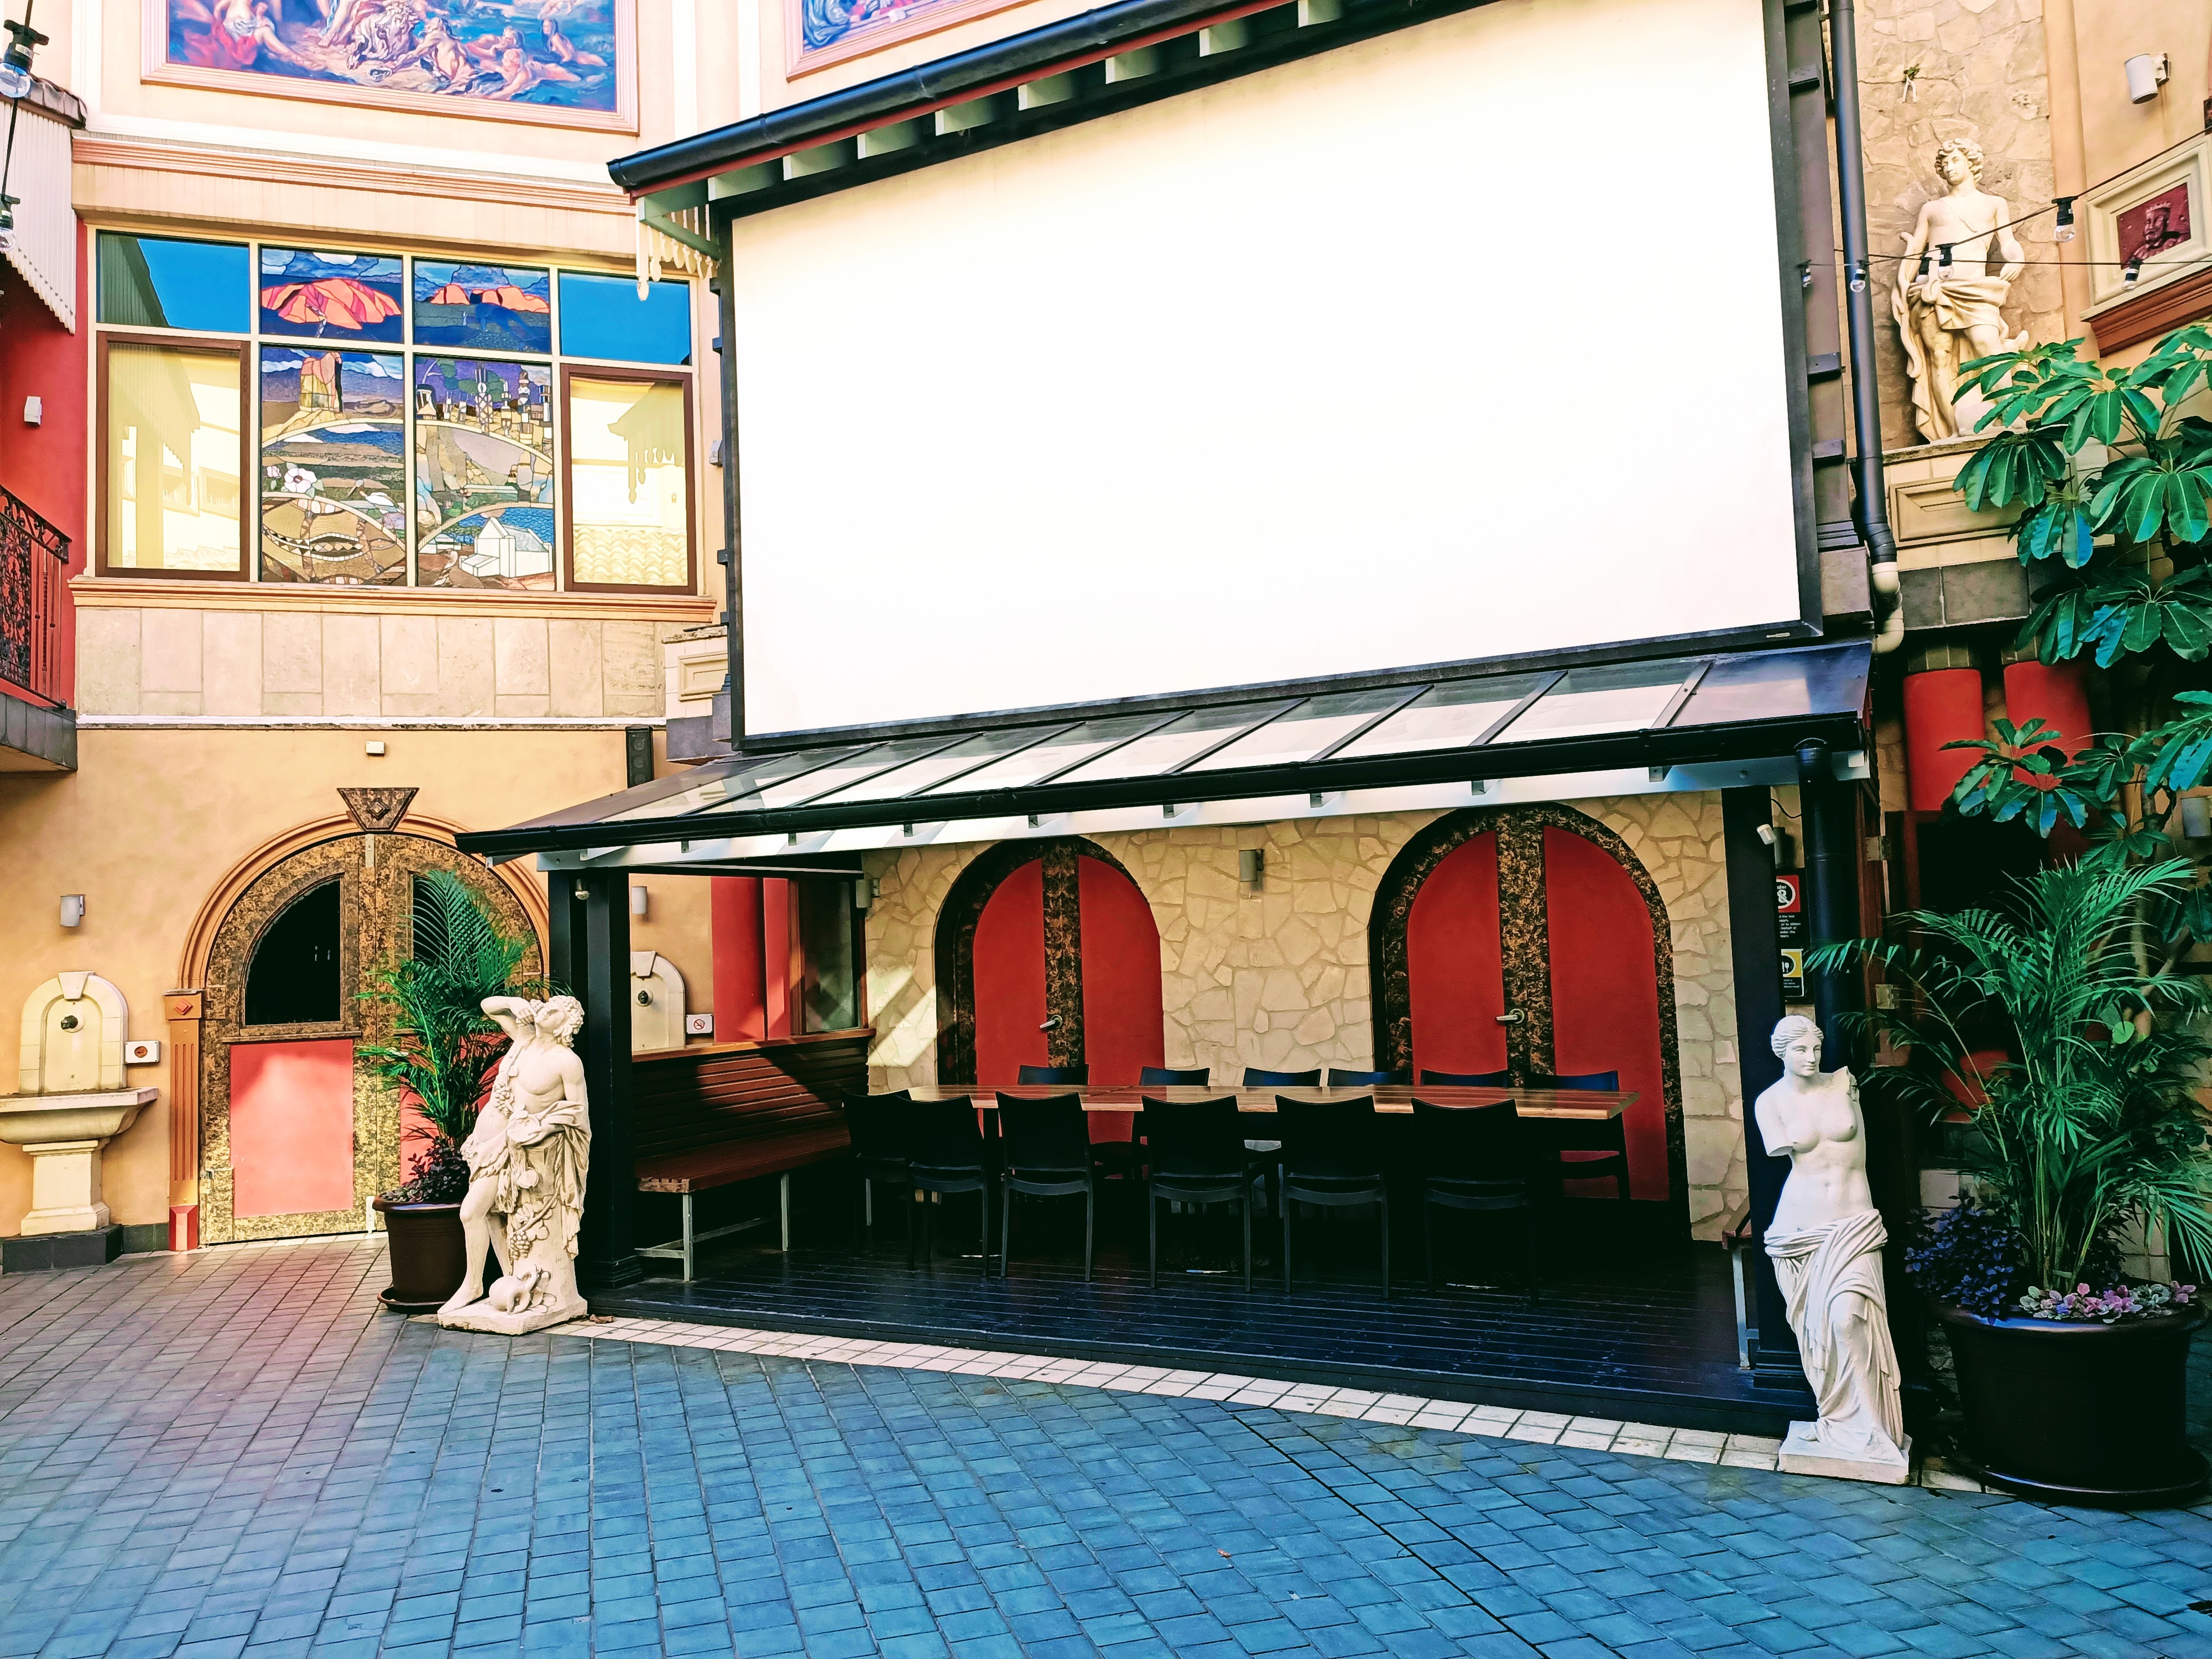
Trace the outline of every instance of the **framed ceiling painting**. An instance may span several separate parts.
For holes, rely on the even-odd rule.
[[[512,0],[496,6],[477,0],[144,0],[145,79],[247,94],[285,95],[428,113],[464,115],[628,132],[636,131],[635,0]]]
[[[790,43],[788,74],[794,76],[851,59],[883,47],[1020,4],[1023,0],[786,0],[786,40]]]

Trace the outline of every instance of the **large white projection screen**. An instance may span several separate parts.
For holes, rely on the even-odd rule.
[[[740,422],[745,732],[756,735],[1052,706],[1792,623],[1800,614],[1772,156],[1759,0],[1497,0],[1496,3],[1049,134],[737,222],[732,253]]]

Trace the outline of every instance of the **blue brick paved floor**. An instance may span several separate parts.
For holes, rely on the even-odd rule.
[[[106,1268],[0,1279],[0,1654],[21,1656],[652,1654],[963,1656],[1351,1655],[1762,1659],[1766,1656],[2211,1656],[2212,1512],[2060,1512],[1993,1498],[1866,1487],[1133,1394],[544,1335],[514,1340],[440,1332],[378,1311],[380,1251],[336,1243],[127,1259]]]

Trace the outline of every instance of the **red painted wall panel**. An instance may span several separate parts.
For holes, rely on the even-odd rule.
[[[1642,1095],[1626,1119],[1632,1198],[1664,1200],[1669,1188],[1656,974],[1651,915],[1632,878],[1602,848],[1570,831],[1547,827],[1544,836],[1556,1071],[1562,1076],[1618,1070],[1622,1088]]]
[[[2087,746],[2093,727],[2082,663],[2076,661],[2051,666],[2033,659],[2008,665],[2003,672],[2008,716],[2016,726],[2026,726],[2031,719],[2039,718],[2063,734],[2065,740],[2061,746],[2072,755]]]
[[[1044,1065],[1048,1061],[1048,1037],[1039,1028],[1046,1017],[1042,861],[1030,860],[1000,883],[978,918],[974,943],[976,1080],[983,1087],[1014,1084],[1021,1064]]]
[[[1077,859],[1080,908],[1085,1054],[1094,1085],[1135,1085],[1142,1066],[1165,1065],[1159,939],[1152,913],[1142,893],[1127,877],[1097,859]]]
[[[1507,1065],[1505,1029],[1495,1022],[1504,1011],[1496,836],[1485,833],[1463,843],[1443,859],[1422,885],[1408,916],[1407,938],[1413,1060],[1416,1069],[1468,1073],[1498,1071]]]
[[[90,234],[81,233],[76,302],[80,327],[75,334],[65,329],[11,268],[0,270],[0,483],[71,539],[68,576],[84,573],[89,553],[86,508],[90,447],[87,361],[92,336],[89,313]],[[52,635],[53,697],[73,707],[74,603],[64,580],[55,584],[56,614]],[[42,424],[34,428],[22,424],[24,400],[33,394],[42,400]]]
[[[1974,750],[1946,749],[1943,745],[1956,740],[1981,738],[1986,732],[1982,678],[1978,669],[1952,667],[1905,676],[1903,685],[1909,806],[1917,811],[1939,811],[1974,759]]]
[[[765,963],[763,946],[762,879],[756,878],[712,878],[711,916],[713,967],[712,1001],[717,1041],[759,1040],[766,1036]]]
[[[350,1038],[234,1044],[230,1050],[230,1134],[235,1215],[254,1217],[353,1209],[355,1203],[353,1130],[354,1049]]]
[[[793,988],[798,977],[793,958],[795,919],[791,882],[782,878],[761,878],[763,970],[764,1035],[769,1038],[793,1036],[796,1030]]]

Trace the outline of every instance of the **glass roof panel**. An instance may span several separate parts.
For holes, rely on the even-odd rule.
[[[1169,771],[1237,732],[1290,708],[1294,699],[1279,699],[1266,702],[1214,706],[1193,709],[1158,730],[1112,750],[1054,781],[1071,784],[1157,775]]]
[[[1650,726],[1664,713],[1681,687],[1705,659],[1692,659],[1662,662],[1604,665],[1572,670],[1492,741],[1508,744],[1636,731]]]
[[[1081,763],[1084,759],[1161,723],[1164,716],[1158,711],[1143,714],[1116,716],[1088,720],[982,768],[926,791],[931,794],[965,793],[1024,787]]]
[[[823,805],[841,804],[860,800],[892,799],[921,791],[997,757],[1006,756],[1035,743],[1043,727],[1032,726],[983,732],[933,754],[922,756],[889,772],[866,778],[821,799]]]
[[[1680,727],[1856,712],[1864,701],[1869,653],[1854,643],[1807,650],[1748,653],[1717,659],[1673,725]]]
[[[949,739],[941,736],[879,743],[847,754],[818,769],[790,778],[787,782],[766,786],[755,801],[745,803],[747,810],[786,808],[805,803],[839,791],[878,772],[886,771],[945,745]]]
[[[1336,759],[1423,752],[1472,744],[1528,695],[1546,684],[1550,675],[1540,673],[1437,684],[1410,706],[1395,714],[1336,753]]]
[[[1192,772],[1290,764],[1309,760],[1387,709],[1406,699],[1411,688],[1401,685],[1315,697],[1192,765]]]
[[[702,811],[758,806],[761,789],[820,765],[826,755],[842,751],[816,750],[779,756],[717,761],[694,770],[656,781],[629,793],[643,797],[636,805],[605,814],[602,821],[611,822],[684,817]]]

